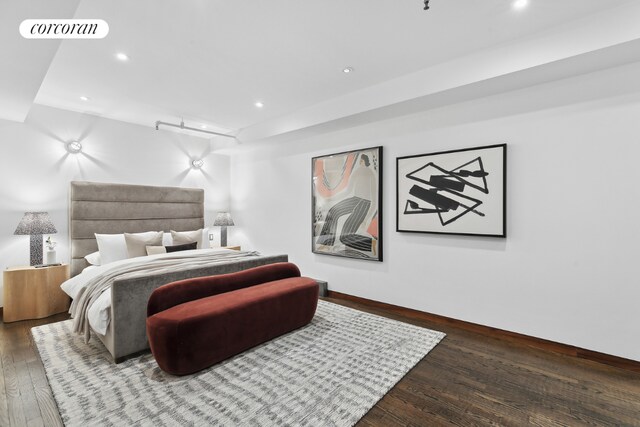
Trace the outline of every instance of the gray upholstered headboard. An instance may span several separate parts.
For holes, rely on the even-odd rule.
[[[98,250],[94,233],[112,234],[125,232],[166,231],[172,230],[181,231],[196,230],[204,227],[204,189],[198,189],[84,182],[70,182],[69,226],[71,250],[71,277],[79,274],[88,264],[83,257]]]

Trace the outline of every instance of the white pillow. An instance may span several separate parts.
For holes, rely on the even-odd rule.
[[[169,246],[173,245],[173,241],[172,238],[171,233],[166,233],[166,231],[163,235],[162,246]]]
[[[101,259],[99,251],[97,251],[87,255],[84,257],[87,262],[92,265],[96,266],[100,266],[101,264]]]
[[[95,235],[97,241],[100,257],[101,257],[102,265],[128,258],[128,254],[124,234],[96,234]]]
[[[192,242],[197,242],[197,249],[201,249],[208,246],[208,228],[204,228],[198,230],[178,232],[171,230],[172,241],[172,245],[177,245],[184,244]]]
[[[120,260],[129,258],[124,234],[99,234],[95,233],[101,260],[101,265],[103,265]],[[153,231],[140,233],[131,233],[131,234],[142,237],[150,237],[155,235],[159,232]]]

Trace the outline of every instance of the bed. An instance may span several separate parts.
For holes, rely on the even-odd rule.
[[[71,281],[78,281],[79,276],[108,273],[93,271],[81,272],[90,265],[84,257],[98,250],[95,234],[139,233],[152,230],[168,232],[204,229],[204,190],[198,189],[84,182],[70,182],[69,225],[71,252]],[[114,275],[110,282],[109,289],[108,325],[103,333],[93,330],[90,336],[99,338],[111,354],[115,363],[147,350],[148,346],[145,326],[147,301],[153,290],[167,283],[187,278],[228,273],[271,263],[288,261],[288,255],[261,255],[254,252],[239,252],[227,250],[211,251],[203,250],[191,251],[198,261],[179,267],[166,260],[180,258],[169,254],[147,257],[150,262],[161,263],[165,266],[147,274],[136,273],[119,276]],[[207,262],[206,257],[212,258],[212,262]],[[105,265],[101,270],[110,270]]]

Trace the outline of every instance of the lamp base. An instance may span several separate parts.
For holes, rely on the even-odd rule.
[[[227,227],[225,226],[221,226],[221,245],[222,247],[226,247],[227,245]]]
[[[30,236],[30,265],[33,266],[38,265],[43,263],[43,245],[42,234],[35,234]]]
[[[45,263],[45,264],[49,265],[58,263],[57,262],[56,258],[56,251],[54,250],[47,250],[44,255]]]

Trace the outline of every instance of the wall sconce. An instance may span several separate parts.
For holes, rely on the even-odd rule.
[[[204,164],[204,160],[200,159],[196,159],[191,162],[191,167],[194,169],[201,169]]]
[[[71,141],[66,144],[66,149],[68,153],[72,154],[76,154],[81,152],[82,150],[82,144],[78,141]]]

